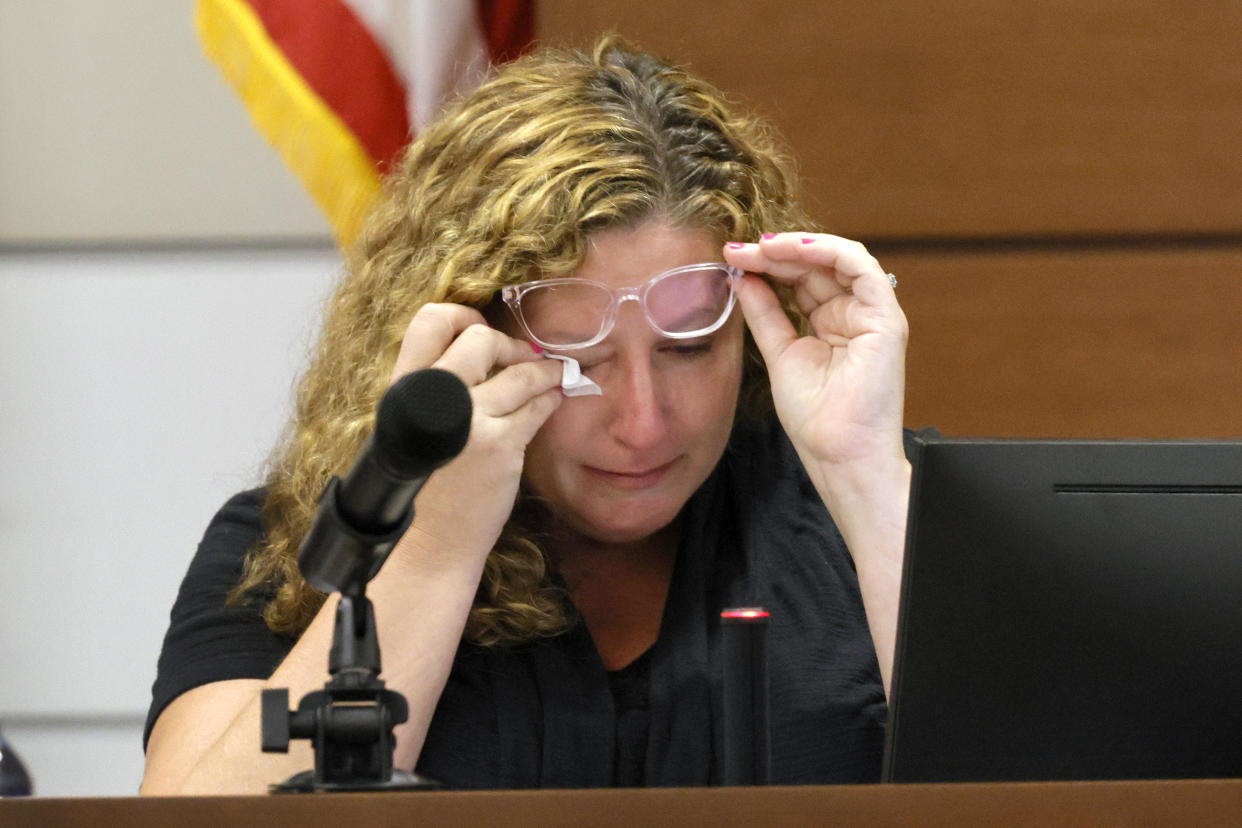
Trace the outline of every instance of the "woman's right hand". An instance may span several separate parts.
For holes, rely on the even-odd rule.
[[[394,382],[409,372],[429,367],[447,370],[459,377],[469,389],[474,410],[468,443],[459,456],[432,475],[417,497],[414,524],[395,554],[415,545],[421,556],[484,556],[492,548],[511,512],[518,490],[527,444],[565,398],[560,388],[561,363],[540,358],[529,343],[489,327],[479,310],[456,304],[427,304],[417,312],[407,328],[392,378]]]
[[[459,305],[439,304],[422,307],[408,326],[392,379],[428,366],[454,372],[470,389],[474,411],[468,444],[457,458],[434,473],[417,496],[415,520],[366,591],[375,608],[388,686],[405,694],[409,708],[408,721],[396,727],[396,767],[414,768],[430,720],[448,676],[477,587],[484,562],[508,518],[517,493],[527,444],[562,400],[560,362],[539,358],[529,344],[488,327],[479,311]],[[149,741],[143,793],[258,793],[312,762],[309,745],[298,740],[285,755],[259,753],[260,689],[285,686],[293,699],[320,687],[333,636],[335,598],[328,601],[268,681],[249,679],[220,680],[191,689],[171,702],[159,716]]]

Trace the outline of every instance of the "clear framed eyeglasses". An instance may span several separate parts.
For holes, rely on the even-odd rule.
[[[707,335],[719,329],[728,318],[736,302],[736,288],[743,271],[723,263],[700,263],[678,267],[658,274],[641,285],[615,289],[606,284],[574,277],[549,279],[503,287],[501,295],[531,340],[546,349],[571,350],[589,347],[604,340],[613,328],[621,303],[632,300],[638,302],[649,325],[664,337],[683,339]]]

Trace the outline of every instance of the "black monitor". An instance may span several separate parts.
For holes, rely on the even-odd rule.
[[[921,441],[912,491],[884,771],[885,780],[899,782],[1200,778],[1242,777],[1242,442],[977,440],[936,438]]]

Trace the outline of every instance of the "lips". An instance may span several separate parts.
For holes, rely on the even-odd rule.
[[[635,470],[616,471],[587,466],[587,471],[594,476],[621,489],[638,490],[648,488],[656,485],[664,479],[677,461],[674,460],[662,465],[645,469]]]

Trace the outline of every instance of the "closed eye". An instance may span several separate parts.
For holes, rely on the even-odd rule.
[[[692,357],[704,355],[711,351],[713,342],[710,338],[705,340],[675,341],[664,346],[662,350],[679,356]]]
[[[574,351],[555,352],[573,357],[579,363],[580,369],[584,372],[603,363],[613,356],[611,350],[601,345]]]

